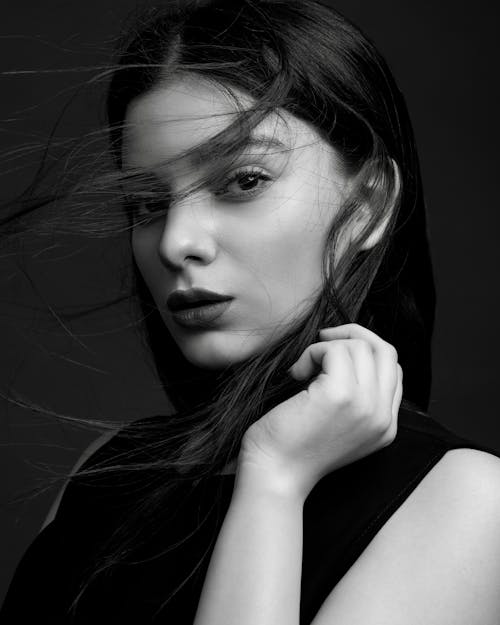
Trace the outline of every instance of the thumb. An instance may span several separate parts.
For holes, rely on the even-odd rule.
[[[310,345],[306,348],[298,359],[287,372],[297,380],[304,380],[309,378],[312,376],[321,372],[323,365],[323,360],[327,351],[327,342],[318,342]]]

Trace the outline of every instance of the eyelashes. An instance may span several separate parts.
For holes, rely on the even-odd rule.
[[[212,193],[220,201],[243,202],[259,195],[264,191],[274,182],[274,178],[261,167],[252,166],[238,168],[214,187],[210,188]],[[125,203],[126,210],[131,216],[135,222],[146,223],[168,210],[171,200],[171,194],[164,191],[150,191],[126,196]]]
[[[264,190],[273,182],[273,178],[262,169],[255,167],[246,167],[237,170],[224,181],[222,188],[214,191],[214,195],[218,197],[225,197],[232,200],[244,200],[249,197],[253,197],[260,194]]]
[[[131,218],[135,225],[143,225],[149,223],[153,218],[158,216],[162,212],[167,210],[170,203],[169,199],[162,193],[156,193],[144,194],[139,193],[126,196],[124,207],[126,212]]]

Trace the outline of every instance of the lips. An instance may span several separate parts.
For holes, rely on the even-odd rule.
[[[190,330],[205,330],[210,329],[224,322],[224,314],[232,304],[233,297],[224,295],[211,291],[203,289],[191,289],[183,291],[179,290],[172,292],[167,299],[166,304],[171,314],[171,318],[177,325]]]
[[[171,293],[167,299],[166,304],[168,308],[172,313],[188,309],[204,306],[211,304],[216,304],[234,299],[233,297],[224,295],[204,289],[194,288],[195,289],[183,290],[178,290]]]

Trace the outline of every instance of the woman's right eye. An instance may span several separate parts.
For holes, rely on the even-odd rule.
[[[158,216],[164,212],[168,208],[168,203],[165,198],[159,197],[142,197],[133,197],[128,199],[128,208],[134,220],[140,220],[141,223],[145,223]]]
[[[164,210],[166,204],[165,200],[158,198],[148,198],[142,200],[138,202],[138,210],[147,214],[152,214]]]

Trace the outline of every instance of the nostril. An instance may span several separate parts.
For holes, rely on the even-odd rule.
[[[169,269],[177,270],[190,263],[197,264],[209,264],[216,258],[216,247],[215,242],[209,237],[200,237],[195,240],[187,237],[184,241],[171,239],[163,239],[158,247],[158,254],[162,263]]]
[[[207,215],[198,211],[189,210],[189,206],[177,204],[166,220],[158,245],[158,251],[160,258],[168,267],[179,269],[187,263],[208,264],[216,257],[216,243],[213,228],[212,218],[210,215],[210,223],[206,223]]]

